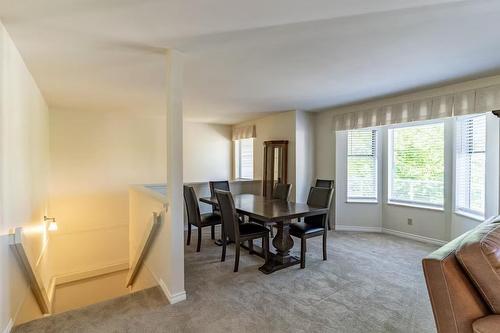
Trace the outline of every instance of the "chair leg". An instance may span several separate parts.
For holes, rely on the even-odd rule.
[[[198,235],[197,248],[196,252],[200,252],[201,246],[202,230],[202,228],[200,227],[198,227]]]
[[[329,216],[327,222],[328,226],[328,230],[332,230],[330,217]]]
[[[323,235],[323,260],[327,261],[327,234],[326,229]]]
[[[236,242],[235,251],[235,257],[234,272],[238,272],[239,263],[240,253],[240,243],[238,242]]]
[[[224,262],[225,261],[226,253],[226,245],[227,241],[225,237],[223,235],[222,242],[223,242],[222,249],[221,262]]]
[[[191,237],[191,225],[192,224],[188,223],[188,230],[187,243],[188,247],[190,245]]]
[[[253,248],[253,240],[249,240],[249,254],[253,254],[254,253]]]
[[[303,237],[301,239],[301,249],[300,264],[300,268],[303,269],[305,268],[305,264],[306,244],[306,239],[307,238]]]
[[[273,225],[270,225],[270,231],[271,237],[274,237],[274,230]]]
[[[215,238],[215,227],[213,224],[211,227],[211,239],[214,240]]]
[[[268,261],[269,253],[269,237],[267,236],[263,238],[263,243],[264,255],[265,263],[269,262]]]

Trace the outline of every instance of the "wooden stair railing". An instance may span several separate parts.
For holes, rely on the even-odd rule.
[[[29,256],[23,243],[23,228],[18,226],[13,234],[10,235],[10,247],[14,252],[24,274],[28,280],[31,289],[42,313],[45,314],[50,314],[52,311],[52,306],[48,296],[41,278],[38,274]]]
[[[146,229],[146,231],[141,242],[139,246],[138,251],[130,268],[127,278],[127,288],[133,285],[135,280],[143,265],[146,257],[153,243],[155,237],[158,232],[160,226],[162,222],[162,215],[157,213],[153,213],[153,217],[150,221]]]

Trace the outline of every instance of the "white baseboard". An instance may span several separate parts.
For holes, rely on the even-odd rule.
[[[400,231],[391,229],[383,228],[382,231],[384,233],[389,234],[400,237],[414,240],[423,242],[442,246],[448,243],[449,242],[445,241],[428,237],[413,234]]]
[[[13,327],[14,321],[13,323],[12,317],[7,324],[8,325],[4,328],[3,333],[10,333]]]
[[[129,269],[129,263],[128,259],[114,263],[92,267],[83,270],[77,271],[55,276],[54,278],[56,286],[63,284],[82,280],[99,276]]]
[[[414,240],[427,243],[438,245],[444,245],[448,242],[445,241],[428,237],[413,234],[391,229],[379,227],[370,227],[354,226],[338,225],[335,226],[335,230],[340,231],[344,231],[367,232],[374,232],[390,234],[396,236],[400,237]]]
[[[148,270],[153,278],[157,283],[160,287],[170,304],[173,304],[186,300],[187,296],[186,292],[185,291],[179,292],[175,294],[171,294],[171,293],[166,285],[162,279],[156,276],[156,274],[149,269],[150,268],[145,265],[144,265]]]
[[[335,224],[335,230],[338,231],[347,231],[366,232],[382,232],[382,228],[380,227],[371,227],[353,226],[341,225],[337,224],[336,226]]]
[[[172,295],[170,292],[168,288],[162,279],[159,279],[158,283],[168,300],[170,304],[173,304],[186,300],[186,292],[184,291],[177,293]]]

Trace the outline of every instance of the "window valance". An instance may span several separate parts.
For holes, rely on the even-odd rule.
[[[433,119],[487,112],[500,108],[500,85],[493,86],[460,92],[455,94],[441,96],[408,102],[384,106],[367,110],[342,114],[334,116],[334,129],[338,131],[380,126],[394,124]]]
[[[256,136],[256,126],[254,125],[250,125],[252,126],[248,126],[234,127],[232,133],[232,139],[233,141],[238,140],[251,138],[255,138]]]

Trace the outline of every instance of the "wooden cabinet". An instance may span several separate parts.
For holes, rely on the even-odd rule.
[[[263,186],[263,195],[267,197],[272,197],[275,183],[287,183],[288,161],[288,141],[282,140],[280,141],[264,141],[264,147]]]

